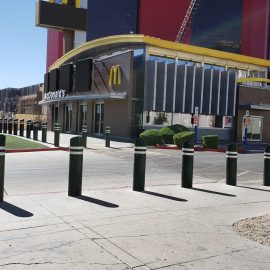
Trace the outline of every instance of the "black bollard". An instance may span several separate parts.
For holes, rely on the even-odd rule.
[[[82,145],[85,147],[87,147],[87,127],[88,126],[84,125],[82,127]]]
[[[14,123],[13,134],[16,135],[17,135],[18,131],[18,119],[14,119]]]
[[[27,120],[27,127],[26,134],[26,138],[30,138],[29,139],[31,138],[31,131],[32,121],[31,120]]]
[[[133,191],[144,191],[145,185],[145,178],[146,158],[146,145],[143,139],[137,139],[135,143],[134,150],[134,159],[133,178]]]
[[[59,147],[60,135],[60,123],[55,123],[54,126],[54,146]]]
[[[111,130],[109,126],[106,126],[105,135],[105,147],[110,147],[110,140],[111,134]]]
[[[182,187],[185,188],[192,188],[193,178],[193,171],[194,151],[194,142],[193,140],[189,140],[189,141],[183,143],[182,146]]]
[[[42,125],[42,142],[46,143],[47,141],[47,122],[43,122]]]
[[[6,117],[4,120],[3,129],[3,133],[7,133],[7,132],[8,126],[7,128],[8,124],[7,122],[8,120]]]
[[[235,144],[231,144],[227,146],[226,157],[226,184],[229,185],[236,186],[237,180],[237,145]]]
[[[3,118],[0,118],[0,133],[4,132],[3,131]]]
[[[264,158],[264,172],[263,185],[266,186],[270,186],[270,145],[269,145],[265,147]]]
[[[6,139],[5,135],[0,135],[0,201],[1,203],[4,199],[4,183],[5,165],[5,147]]]
[[[12,134],[13,123],[13,119],[10,118],[8,121],[8,134]]]
[[[24,135],[24,119],[20,120],[20,136],[23,137]]]
[[[83,160],[83,153],[82,138],[78,136],[79,137],[75,137],[71,138],[70,143],[70,151],[69,172],[69,177],[68,192],[68,196],[73,196],[73,197],[82,195],[81,194],[82,186],[82,180]]]
[[[38,121],[34,121],[33,126],[33,140],[36,140],[37,142],[38,138]]]

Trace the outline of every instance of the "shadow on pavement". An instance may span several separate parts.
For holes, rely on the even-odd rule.
[[[119,205],[108,202],[94,198],[83,195],[75,197],[74,198],[78,199],[92,203],[102,206],[110,208],[118,208],[119,206]]]
[[[195,187],[191,188],[196,191],[207,192],[205,193],[210,193],[218,195],[226,196],[231,197],[236,197],[236,195],[232,194],[225,193],[209,190],[198,188],[193,188]]]
[[[4,210],[5,211],[18,217],[29,217],[33,216],[33,213],[27,211],[14,205],[4,201],[0,203],[0,209]]]
[[[270,192],[270,188],[269,190],[265,189],[255,188],[251,187],[241,186],[237,185],[237,187],[249,189],[254,190],[261,191]]]
[[[159,197],[172,200],[175,201],[187,202],[187,200],[185,199],[175,197],[168,195],[163,194],[150,191],[142,191],[142,193],[143,193]]]

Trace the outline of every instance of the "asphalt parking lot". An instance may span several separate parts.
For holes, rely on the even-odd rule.
[[[65,151],[54,151],[50,152],[14,153],[6,155],[6,190],[8,194],[20,194],[40,192],[65,192],[67,188],[68,175],[69,153]],[[128,187],[132,187],[133,159],[133,147],[113,147],[111,148],[99,147],[84,150],[83,177],[83,186],[84,190],[111,188]],[[181,151],[177,150],[151,149],[147,149],[146,174],[146,186],[171,185],[181,185],[181,165],[182,160]],[[211,152],[195,152],[194,163],[194,184],[199,183],[203,183],[216,182],[225,183],[225,176],[226,162],[225,153]],[[262,185],[263,181],[263,153],[258,154],[238,154],[238,185],[250,186],[255,185]],[[24,175],[23,181],[21,181],[20,175]]]

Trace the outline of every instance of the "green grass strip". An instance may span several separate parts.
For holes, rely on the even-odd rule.
[[[5,135],[6,137],[6,149],[31,149],[44,148],[48,148],[48,147],[35,141],[26,140],[15,136]]]

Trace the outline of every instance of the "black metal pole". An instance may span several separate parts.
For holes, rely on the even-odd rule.
[[[17,135],[18,131],[18,119],[14,119],[14,123],[13,134],[16,135]]]
[[[30,138],[29,139],[31,138],[31,131],[32,121],[31,120],[27,120],[27,127],[26,134],[26,138]]]
[[[5,135],[0,135],[0,201],[1,203],[4,199],[4,183],[5,165],[5,147],[6,139]]]
[[[144,191],[145,187],[145,179],[146,159],[146,145],[143,139],[137,139],[135,143],[134,150],[134,159],[133,178],[133,191]]]
[[[8,121],[8,134],[12,134],[13,121],[14,120],[10,118]]]
[[[3,131],[3,133],[7,133],[7,125],[8,125],[7,121],[8,121],[6,117],[4,120]]]
[[[193,172],[194,152],[194,142],[193,140],[189,140],[189,141],[183,143],[182,146],[182,187],[187,188],[192,188],[193,178]]]
[[[36,140],[37,142],[38,138],[38,121],[34,121],[33,126],[33,140]]]
[[[82,145],[85,147],[87,147],[87,125],[82,125]]]
[[[23,137],[24,135],[24,119],[20,120],[20,136]]]
[[[54,146],[59,147],[60,135],[60,123],[55,123],[54,126]]]
[[[264,172],[263,185],[266,186],[270,186],[270,145],[269,145],[265,147],[264,158]]]
[[[4,132],[3,131],[3,118],[0,118],[0,133]]]
[[[226,159],[226,184],[229,185],[236,186],[237,180],[237,145],[235,144],[231,144],[227,146]]]
[[[46,143],[47,141],[47,122],[43,122],[42,125],[42,142]]]
[[[75,137],[71,138],[70,143],[70,151],[69,172],[69,177],[68,192],[68,196],[79,196],[81,195],[82,187],[82,180],[83,160],[83,153],[82,138],[78,136],[79,137]]]
[[[109,126],[106,126],[105,135],[105,147],[110,147],[110,140],[111,134],[111,130]]]

